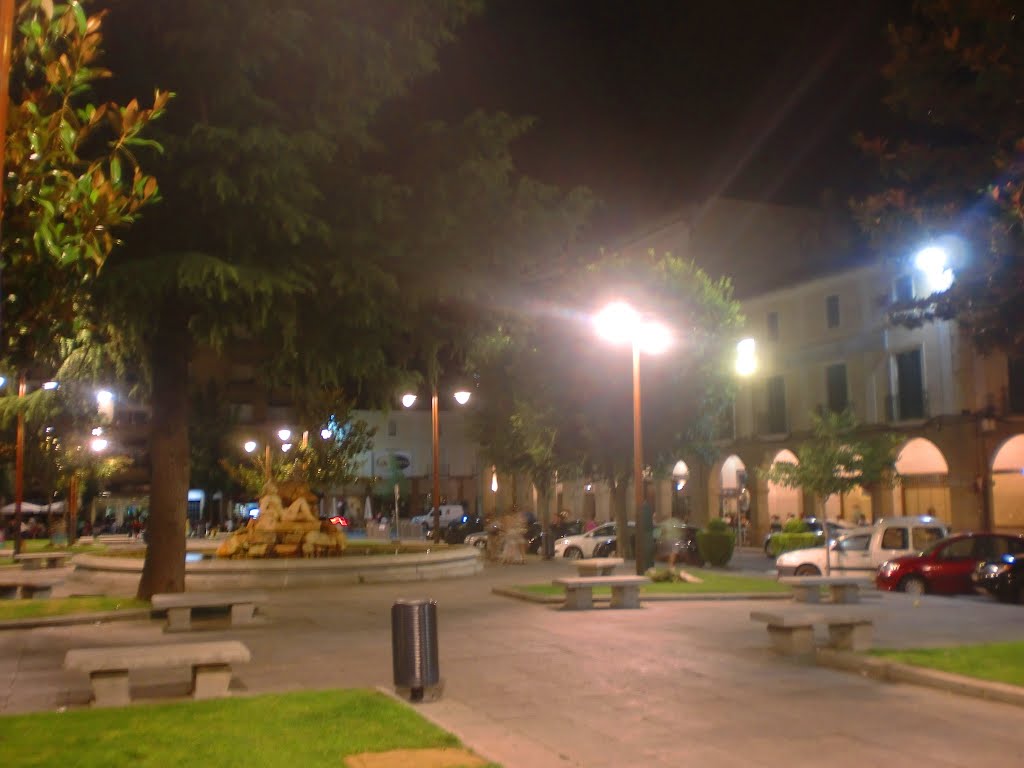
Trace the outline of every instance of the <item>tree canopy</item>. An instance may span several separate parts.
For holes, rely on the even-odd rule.
[[[1024,86],[1024,38],[1019,34],[1024,6],[1019,0],[918,0],[909,22],[888,29],[892,56],[884,71],[889,83],[887,104],[904,125],[903,138],[861,137],[863,147],[880,161],[886,188],[855,205],[856,214],[880,250],[891,256],[910,257],[931,241],[947,247],[954,278],[950,288],[898,307],[895,319],[911,327],[935,319],[957,319],[981,350],[1003,349],[1012,354],[1024,351],[1024,242],[1022,238],[1024,177],[1024,113],[1018,96]]]

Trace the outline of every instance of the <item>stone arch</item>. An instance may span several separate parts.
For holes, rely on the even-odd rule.
[[[915,437],[907,441],[900,449],[897,455],[896,469],[901,478],[893,490],[893,507],[897,515],[914,515],[933,514],[948,524],[952,522],[952,512],[948,477],[949,466],[941,450],[930,439]]]
[[[1024,434],[1018,434],[1007,439],[998,447],[993,456],[991,469],[992,475],[992,525],[996,530],[1024,531]]]
[[[684,460],[678,460],[673,467],[671,474],[671,504],[670,515],[685,521],[691,521],[693,516],[692,487],[689,482],[690,476],[690,469]]]
[[[745,485],[747,477],[746,463],[736,454],[730,454],[715,464],[712,470],[709,482],[709,496],[711,503],[711,511],[712,517],[725,516],[730,513],[735,518],[739,508],[738,504],[741,491]]]
[[[776,518],[781,524],[791,517],[799,518],[803,517],[803,491],[799,488],[788,488],[770,480],[766,482],[767,511],[769,522]],[[800,464],[796,456],[790,449],[782,449],[767,461],[769,468],[779,461]]]

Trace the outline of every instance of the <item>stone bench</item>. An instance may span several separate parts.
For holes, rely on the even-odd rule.
[[[581,559],[574,561],[578,576],[583,577],[608,576],[613,575],[616,568],[625,562],[622,558],[601,558]]]
[[[265,592],[192,592],[155,594],[152,598],[152,607],[156,610],[166,610],[168,620],[166,631],[170,632],[191,630],[192,609],[215,609],[222,608],[229,609],[232,626],[243,625],[253,623],[257,604],[267,602],[268,598]]]
[[[49,598],[52,593],[52,588],[60,579],[49,578],[45,577],[41,578],[31,576],[27,574],[21,575],[17,572],[9,574],[0,574],[0,599],[31,598]]]
[[[859,591],[862,586],[869,586],[870,582],[863,578],[850,577],[814,576],[780,577],[779,582],[791,587],[794,592],[794,602],[815,603],[820,602],[821,587],[827,587],[833,603],[842,604],[859,603]]]
[[[565,588],[566,596],[565,608],[571,610],[585,610],[593,607],[593,587],[606,586],[611,588],[610,608],[640,608],[639,586],[651,582],[647,577],[628,575],[611,576],[567,577],[556,579],[551,583]]]
[[[14,560],[21,565],[24,570],[32,570],[44,568],[54,568],[62,566],[66,560],[73,555],[69,552],[37,552],[33,553],[21,553],[14,556]]]
[[[851,611],[792,611],[776,610],[772,611],[753,611],[750,615],[751,621],[766,623],[774,649],[783,655],[796,656],[812,655],[815,649],[814,625],[826,624],[829,632],[829,645],[840,650],[861,651],[871,648],[873,621],[869,615]]]
[[[92,706],[123,706],[131,703],[129,676],[130,671],[190,667],[192,671],[192,695],[195,700],[228,696],[231,677],[231,665],[250,661],[250,650],[237,640],[183,644],[164,644],[140,646],[118,646],[69,650],[65,656],[64,669],[89,673],[93,695]]]

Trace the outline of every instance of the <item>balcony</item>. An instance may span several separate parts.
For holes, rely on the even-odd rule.
[[[886,421],[891,422],[896,422],[926,419],[930,417],[930,412],[928,396],[925,390],[908,392],[899,392],[886,397]]]

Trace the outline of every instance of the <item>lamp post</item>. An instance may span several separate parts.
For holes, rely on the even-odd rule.
[[[642,575],[647,567],[646,526],[642,525],[644,521],[644,495],[642,471],[642,416],[640,372],[640,353],[658,354],[666,350],[671,343],[672,337],[667,327],[660,323],[643,319],[635,309],[623,302],[615,302],[608,305],[597,314],[594,321],[598,335],[614,344],[629,343],[632,351],[633,428],[633,475],[635,510],[637,518],[637,543],[644,542],[643,550],[638,545],[636,555],[636,572]],[[620,552],[625,552],[626,532],[622,531],[617,546]]]
[[[442,534],[440,528],[440,481],[439,448],[439,396],[436,384],[432,389],[431,398],[432,450],[432,495],[433,535],[434,541],[439,543],[442,539]],[[464,405],[469,401],[471,394],[468,390],[459,390],[453,393],[454,400],[460,405]],[[407,393],[402,396],[401,403],[406,408],[412,408],[418,397],[412,393]]]
[[[268,438],[265,444],[264,457],[265,482],[269,483],[272,479],[271,450],[271,440]],[[277,436],[282,443],[282,451],[286,453],[291,449],[292,445],[289,441],[291,438],[291,431],[286,428],[278,429]],[[258,447],[258,443],[252,439],[243,444],[244,451],[250,454],[254,453]]]

